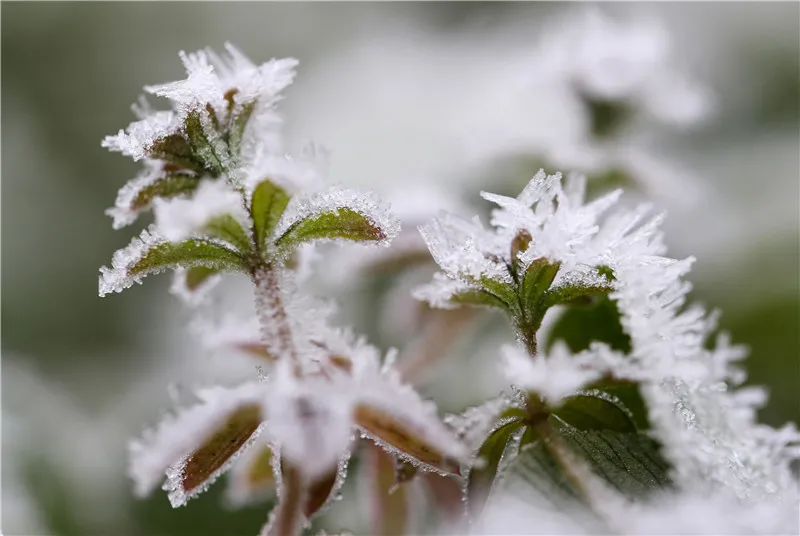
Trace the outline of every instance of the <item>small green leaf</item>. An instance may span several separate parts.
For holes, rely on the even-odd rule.
[[[518,314],[519,310],[517,295],[515,289],[510,285],[502,281],[495,280],[488,277],[482,277],[478,283],[484,290],[486,292],[494,296],[505,304],[505,308],[514,314]]]
[[[243,105],[232,117],[228,133],[228,145],[231,156],[238,158],[241,151],[241,145],[246,128],[256,104],[256,100]]]
[[[251,242],[248,234],[238,221],[233,216],[226,214],[212,219],[205,225],[205,232],[214,237],[225,241],[237,248],[242,255],[247,255],[252,249]]]
[[[532,262],[525,272],[521,285],[521,298],[523,307],[528,311],[532,312],[537,310],[542,297],[549,288],[556,276],[560,268],[560,263],[552,263],[544,258],[539,258]]]
[[[621,402],[630,413],[638,430],[648,430],[650,426],[647,407],[642,397],[637,383],[631,381],[606,378],[588,386],[587,390],[597,390],[608,394]]]
[[[386,235],[382,229],[365,216],[349,208],[340,208],[331,212],[327,212],[299,221],[288,228],[274,243],[285,251],[302,243],[317,240],[335,240],[340,239],[360,242],[385,240]]]
[[[634,422],[632,413],[618,400],[609,395],[604,396],[599,392],[595,394],[586,393],[567,398],[554,413],[558,418],[580,430],[610,430],[620,432],[636,432],[637,429]]]
[[[610,430],[581,430],[565,424],[560,428],[559,432],[574,452],[587,460],[596,474],[623,494],[634,500],[640,500],[650,493],[672,485],[668,475],[669,465],[661,455],[658,443],[643,433],[627,433]]]
[[[191,149],[191,153],[196,161],[201,162],[206,170],[216,176],[220,174],[225,170],[226,150],[219,140],[211,140],[206,133],[203,126],[199,111],[191,111],[185,120],[184,129]]]
[[[129,208],[139,211],[149,208],[155,198],[171,198],[182,194],[191,192],[195,190],[199,184],[199,178],[193,175],[174,173],[165,176],[149,184],[137,192]]]
[[[267,237],[271,235],[285,210],[290,198],[286,191],[269,180],[264,180],[254,189],[251,206],[251,215],[253,220],[256,245],[257,249],[263,251]]]
[[[129,276],[139,277],[157,273],[169,268],[202,266],[216,270],[246,270],[247,266],[241,256],[226,247],[201,239],[191,239],[178,243],[163,243],[152,248],[139,260],[128,269]]]
[[[205,266],[195,266],[187,269],[185,276],[185,284],[189,291],[194,291],[201,287],[208,279],[219,273],[219,270],[209,268]]]
[[[591,304],[593,298],[605,296],[609,294],[613,289],[610,285],[591,285],[569,284],[550,289],[545,292],[541,302],[542,308],[546,309],[554,305],[563,304]]]
[[[450,298],[450,301],[456,304],[483,307],[493,307],[507,310],[508,306],[505,302],[493,294],[479,289],[475,289],[459,293]]]
[[[478,450],[478,456],[484,465],[474,465],[467,476],[466,493],[467,502],[471,517],[478,517],[482,511],[498,471],[499,463],[513,434],[524,425],[524,421],[520,419],[513,419],[494,429]]]

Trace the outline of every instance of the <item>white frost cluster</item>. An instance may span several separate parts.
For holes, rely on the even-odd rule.
[[[281,121],[273,113],[272,109],[281,96],[281,91],[293,82],[297,61],[292,58],[273,60],[257,66],[230,43],[225,44],[227,54],[221,56],[209,49],[189,53],[181,52],[180,56],[187,73],[187,79],[158,85],[146,86],[145,92],[170,99],[173,109],[168,111],[151,111],[145,108],[138,108],[143,117],[115,135],[107,136],[101,146],[120,152],[137,160],[144,158],[152,144],[159,139],[178,132],[187,114],[192,111],[205,109],[207,104],[221,113],[227,106],[226,93],[233,92],[237,103],[256,101],[255,124],[274,131]],[[260,141],[267,141],[267,136],[259,135]]]
[[[538,393],[550,404],[556,405],[566,397],[573,395],[592,382],[600,378],[605,368],[602,362],[598,362],[590,352],[572,355],[566,345],[559,340],[546,355],[542,354],[533,359],[521,348],[514,346],[506,346],[502,347],[505,369],[505,375],[509,382],[520,388]]]
[[[225,215],[232,215],[245,229],[249,228],[249,218],[240,194],[234,190],[224,180],[202,180],[196,190],[189,198],[179,197],[168,199],[156,198],[153,204],[153,208],[156,225],[161,235],[171,242],[177,242],[190,237],[202,230],[205,225],[214,218]]]
[[[666,29],[654,20],[643,18],[625,20],[614,18],[598,9],[583,9],[552,26],[557,29],[545,35],[539,51],[535,69],[537,76],[547,80],[561,80],[567,91],[573,90],[596,100],[615,102],[643,110],[658,120],[678,125],[689,125],[702,119],[711,111],[711,100],[708,90],[690,79],[680,71]]]
[[[632,349],[627,356],[597,342],[575,357],[556,345],[551,354],[531,360],[520,348],[505,349],[507,374],[516,385],[537,391],[552,403],[575,392],[604,373],[640,382],[656,438],[662,443],[679,487],[701,493],[723,490],[743,500],[766,501],[796,497],[797,484],[789,466],[800,454],[800,435],[792,424],[777,430],[757,422],[756,411],[766,398],[760,390],[735,388],[744,381],[744,373],[735,366],[745,353],[722,336],[713,350],[706,347],[708,336],[715,328],[716,315],[709,315],[699,306],[685,304],[691,285],[683,279],[694,259],[675,260],[666,256],[659,226],[662,217],[644,219],[649,207],[613,208],[619,197],[618,191],[585,204],[582,180],[562,182],[560,175],[547,176],[540,171],[516,199],[490,194],[481,194],[501,207],[493,212],[491,230],[447,217],[421,229],[443,271],[419,294],[435,304],[446,301],[460,285],[469,285],[476,275],[488,276],[510,262],[510,243],[519,230],[528,230],[533,240],[517,259],[523,267],[540,256],[563,264],[554,286],[578,279],[589,281],[596,266],[604,265],[613,269],[612,295],[620,310],[622,326],[631,339]]]
[[[538,257],[562,264],[554,286],[572,283],[606,284],[605,280],[598,278],[595,267],[604,265],[614,269],[627,259],[642,255],[656,255],[663,251],[661,235],[653,231],[661,220],[659,216],[642,223],[648,211],[646,204],[631,210],[620,210],[603,219],[604,215],[618,200],[622,192],[618,190],[584,205],[585,177],[571,175],[563,187],[561,174],[548,175],[541,169],[520,194],[514,198],[483,192],[482,197],[499,205],[492,213],[491,229],[484,228],[477,218],[469,221],[447,213],[421,227],[420,231],[442,271],[434,277],[433,283],[418,288],[415,295],[435,306],[445,306],[453,295],[475,285],[483,276],[506,284],[513,281],[507,266],[518,261],[523,272]],[[527,231],[532,238],[527,250],[519,252],[516,259],[512,259],[511,243],[520,231]]]

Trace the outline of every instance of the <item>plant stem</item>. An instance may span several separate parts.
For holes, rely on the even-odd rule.
[[[262,264],[253,270],[252,277],[255,287],[255,303],[261,331],[262,339],[269,353],[279,359],[286,357],[292,360],[295,374],[299,376],[301,372],[299,357],[293,340],[291,327],[284,303],[280,285],[280,273],[275,267],[269,264]]]
[[[268,532],[268,536],[295,536],[301,533],[303,521],[303,509],[306,493],[306,487],[305,480],[299,469],[287,464],[283,464],[282,471],[282,491],[275,519]]]

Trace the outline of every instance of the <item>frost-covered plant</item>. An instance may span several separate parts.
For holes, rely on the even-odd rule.
[[[440,309],[480,305],[505,312],[518,340],[497,350],[496,360],[505,372],[512,391],[442,423],[434,406],[406,385],[393,367],[394,352],[385,356],[349,331],[330,326],[331,307],[306,293],[300,271],[307,248],[328,241],[386,246],[399,233],[399,222],[376,196],[339,187],[322,188],[313,162],[284,155],[277,104],[294,75],[295,60],[273,60],[257,67],[229,44],[224,57],[207,50],[182,55],[188,79],[144,89],[171,102],[171,110],[155,112],[144,99],[134,108],[140,119],[102,144],[144,163],[144,171],[120,190],[115,206],[108,211],[118,229],[152,208],[155,221],[100,270],[100,295],[121,291],[151,274],[175,270],[173,290],[193,304],[226,273],[238,272],[250,279],[256,315],[219,334],[198,323],[204,340],[214,346],[248,351],[268,370],[237,386],[211,386],[197,392],[197,404],[177,411],[131,444],[130,474],[140,495],[161,484],[173,506],[183,505],[231,468],[230,501],[242,505],[275,490],[279,503],[262,530],[266,534],[297,534],[337,495],[359,438],[369,439],[388,453],[368,458],[381,491],[392,489],[426,471],[461,481],[469,522],[455,528],[477,532],[638,532],[791,531],[798,484],[789,466],[798,456],[798,433],[791,424],[779,430],[759,424],[754,413],[765,397],[761,390],[742,386],[745,374],[735,366],[745,353],[721,334],[711,343],[716,316],[685,302],[691,286],[684,280],[693,260],[667,258],[659,227],[662,218],[647,206],[625,207],[618,190],[587,202],[583,177],[539,172],[516,198],[482,192],[483,198],[496,204],[489,226],[446,213],[419,229],[440,271],[414,295]],[[582,84],[611,91],[590,76]],[[622,94],[640,99],[639,89]]]
[[[516,332],[519,344],[502,348],[506,374],[515,389],[513,396],[490,402],[454,420],[479,461],[467,473],[465,491],[471,516],[478,520],[488,498],[495,510],[487,527],[490,531],[511,530],[503,508],[511,492],[528,511],[528,521],[548,517],[548,524],[513,526],[513,531],[625,532],[667,521],[669,515],[655,515],[661,508],[687,509],[685,496],[714,498],[707,511],[719,519],[681,520],[674,530],[713,531],[736,525],[773,532],[778,511],[781,530],[792,530],[791,510],[797,506],[797,484],[789,466],[799,455],[797,431],[792,424],[778,430],[757,423],[755,411],[765,398],[760,388],[739,388],[745,374],[734,365],[745,353],[721,335],[714,346],[707,341],[716,321],[698,306],[685,306],[690,286],[683,278],[694,259],[677,260],[666,257],[657,215],[648,217],[649,207],[620,208],[618,190],[588,203],[584,200],[585,180],[579,176],[547,175],[541,170],[516,199],[483,192],[482,197],[496,204],[489,230],[476,218],[468,221],[447,213],[420,229],[441,271],[415,294],[436,307],[483,306],[504,310]],[[541,342],[543,318],[556,308],[563,314],[551,327],[547,346]],[[723,505],[757,511],[752,518],[731,522]],[[585,321],[576,324],[570,313],[577,308]],[[567,515],[551,525],[556,511]],[[771,518],[759,527],[757,515]]]
[[[115,207],[108,210],[116,228],[132,223],[144,210],[152,207],[156,220],[126,247],[114,253],[111,267],[101,267],[100,296],[126,289],[151,274],[174,268],[178,293],[191,298],[228,272],[241,272],[251,279],[261,337],[255,353],[272,365],[267,377],[232,387],[214,386],[197,392],[198,404],[178,411],[131,445],[130,472],[139,494],[146,494],[162,482],[173,506],[183,505],[227,470],[241,453],[249,451],[235,481],[233,496],[241,503],[263,491],[265,483],[276,482],[279,504],[264,529],[265,534],[295,534],[339,492],[355,437],[370,438],[399,459],[445,475],[457,470],[466,452],[450,430],[438,420],[435,408],[402,382],[387,358],[350,332],[328,326],[326,308],[304,294],[295,274],[302,246],[328,241],[386,245],[399,232],[399,224],[382,202],[371,194],[337,187],[318,189],[311,164],[281,155],[280,120],[274,108],[294,76],[295,59],[274,60],[258,66],[229,44],[225,57],[208,50],[181,55],[188,79],[144,88],[171,101],[172,110],[154,112],[144,100],[134,108],[141,119],[103,142],[104,146],[144,162],[145,172],[121,188]]]

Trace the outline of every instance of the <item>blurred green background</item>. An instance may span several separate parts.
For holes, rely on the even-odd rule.
[[[172,512],[162,494],[142,502],[133,500],[125,473],[125,442],[168,405],[167,380],[153,381],[152,369],[187,348],[180,335],[187,316],[178,302],[165,296],[167,277],[110,299],[97,298],[97,270],[133,233],[113,231],[103,210],[112,204],[117,190],[139,166],[99,147],[100,139],[131,121],[129,107],[144,85],[182,77],[176,52],[233,41],[255,60],[292,55],[302,61],[296,86],[289,90],[285,109],[289,128],[324,145],[336,140],[314,138],[314,118],[302,109],[327,91],[326,77],[335,76],[339,89],[349,80],[391,79],[394,59],[404,41],[467,42],[479,48],[484,36],[527,25],[532,48],[538,28],[567,5],[549,4],[128,3],[2,3],[2,282],[3,526],[5,534],[255,534],[266,516],[265,506],[234,513],[219,507],[219,486],[184,509]],[[721,325],[752,350],[746,363],[751,383],[767,385],[772,396],[761,417],[774,426],[799,417],[797,391],[800,384],[798,207],[800,163],[798,127],[800,4],[703,4],[632,5],[656,13],[676,33],[679,51],[718,98],[716,116],[701,130],[672,136],[667,146],[703,181],[705,200],[690,209],[671,208],[666,232],[673,256],[696,255],[694,298],[723,312]],[[345,63],[353,48],[386,54],[381,67]],[[153,397],[143,400],[126,394],[131,385],[149,383]],[[356,101],[343,99],[348,115],[369,130]],[[429,127],[424,112],[413,119],[421,137]],[[406,151],[407,138],[389,138],[399,154]],[[386,103],[414,113],[415,101]],[[374,128],[384,128],[392,116],[371,118]],[[475,198],[474,184],[464,194]]]

